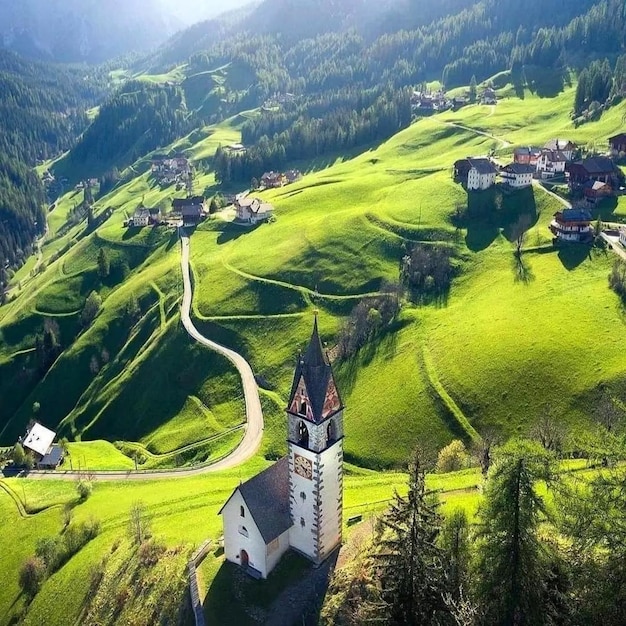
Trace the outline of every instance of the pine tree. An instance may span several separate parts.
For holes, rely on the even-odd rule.
[[[477,83],[476,76],[472,75],[469,88],[469,94],[470,102],[475,102],[477,98]]]
[[[107,253],[104,247],[99,249],[97,260],[98,270],[98,274],[101,280],[106,279],[110,274],[110,261]]]
[[[547,623],[548,608],[549,552],[538,536],[539,525],[546,516],[545,502],[536,489],[540,480],[549,480],[553,477],[552,466],[553,457],[536,443],[527,441],[514,441],[503,447],[490,471],[486,488],[484,504],[479,512],[477,576],[479,580],[478,596],[488,624],[516,625],[525,624],[536,626]]]
[[[409,492],[405,498],[396,493],[392,504],[379,523],[377,543],[379,547],[376,557],[376,568],[382,588],[382,594],[390,624],[408,626],[424,626],[437,623],[450,613],[445,600],[447,592],[445,572],[443,565],[443,552],[437,544],[441,521],[432,495],[425,490],[425,473],[420,452],[416,451],[410,465]]]

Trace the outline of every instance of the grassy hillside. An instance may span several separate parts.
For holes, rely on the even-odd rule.
[[[569,119],[574,87],[567,87],[555,98],[543,98],[527,90],[518,94],[505,84],[500,93],[507,97],[494,107],[474,106],[419,121],[384,144],[318,171],[310,171],[300,183],[262,194],[277,206],[277,221],[249,231],[219,215],[197,229],[192,238],[192,265],[196,287],[193,315],[205,334],[243,352],[269,391],[270,422],[278,422],[289,390],[296,352],[306,344],[314,308],[319,309],[322,334],[331,348],[343,319],[365,294],[376,293],[384,280],[397,280],[400,259],[415,241],[440,241],[454,245],[461,270],[445,303],[419,307],[406,304],[396,325],[379,342],[336,367],[348,412],[347,458],[374,468],[402,465],[416,439],[441,447],[454,436],[469,437],[470,431],[493,427],[505,433],[524,432],[548,408],[576,429],[584,428],[601,386],[619,390],[626,383],[615,336],[624,328],[621,308],[605,281],[613,258],[581,248],[552,250],[547,225],[560,204],[539,188],[505,198],[496,210],[491,192],[470,196],[451,180],[451,164],[458,158],[495,149],[502,160],[509,158],[514,145],[541,144],[553,136],[567,136],[581,144],[601,144],[621,127],[625,104],[610,110],[600,121],[574,129]],[[143,160],[134,166],[138,174],[97,203],[115,209],[112,217],[93,235],[85,237],[80,226],[67,231],[65,243],[76,242],[63,257],[25,287],[15,303],[1,310],[3,380],[23,390],[3,408],[2,442],[10,443],[26,424],[33,402],[38,401],[47,420],[78,440],[115,440],[127,455],[139,450],[149,467],[214,456],[236,442],[242,410],[237,378],[227,365],[189,342],[178,326],[176,307],[180,292],[176,237],[147,229],[125,232],[120,223],[139,203],[158,204],[182,192],[156,187]],[[99,290],[105,307],[92,328],[80,335],[39,384],[24,382],[23,372],[32,358],[33,337],[45,317],[55,317],[64,336],[75,337],[78,315],[88,291]],[[239,127],[249,112],[217,127],[202,128],[171,147],[201,162],[220,144],[237,140]],[[100,284],[95,270],[97,252],[102,247],[128,263],[129,275],[115,284]],[[522,270],[514,265],[510,227],[521,211],[534,217]],[[130,329],[122,325],[122,312],[132,293],[141,300],[144,317]],[[283,433],[269,428],[265,452],[271,456],[284,450]],[[104,347],[114,358],[93,377],[89,370],[90,359]],[[215,188],[213,173],[199,166],[196,189]],[[626,217],[626,204],[599,207],[603,217]],[[61,380],[72,382],[61,400],[51,401]],[[62,218],[56,217],[52,239],[44,248],[56,246]],[[469,206],[462,224],[453,219],[457,206]],[[50,216],[70,205],[71,195],[61,201]],[[176,451],[190,446],[189,456],[176,460]],[[214,436],[224,433],[224,441],[216,446]],[[105,454],[102,466],[110,466],[111,458]]]

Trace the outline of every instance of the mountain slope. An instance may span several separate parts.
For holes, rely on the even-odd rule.
[[[129,52],[150,49],[164,40],[185,24],[175,18],[172,11],[165,11],[159,0],[108,0],[102,3],[91,0],[23,0],[17,3],[1,3],[0,8],[0,35],[5,47],[30,57],[65,62],[100,62]]]

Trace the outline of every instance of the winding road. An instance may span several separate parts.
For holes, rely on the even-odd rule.
[[[181,232],[181,266],[184,289],[183,299],[181,307],[181,319],[186,332],[196,341],[228,359],[236,368],[241,376],[246,409],[246,424],[244,437],[238,447],[228,455],[215,463],[196,467],[156,471],[152,470],[88,471],[79,472],[71,471],[41,471],[19,472],[18,477],[33,479],[64,480],[76,480],[86,475],[99,481],[109,481],[132,480],[139,481],[191,477],[218,471],[236,468],[255,455],[261,445],[264,423],[258,388],[251,366],[242,356],[234,351],[204,337],[193,324],[190,314],[193,292],[189,260],[190,252],[190,238]]]

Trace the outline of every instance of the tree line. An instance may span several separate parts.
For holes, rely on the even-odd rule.
[[[411,120],[410,92],[406,90],[397,91],[385,90],[375,96],[362,95],[346,89],[341,96],[325,99],[314,98],[289,108],[286,112],[266,113],[261,120],[248,122],[243,130],[244,141],[257,141],[244,153],[230,153],[219,146],[214,158],[214,166],[217,181],[226,184],[233,182],[248,182],[254,177],[258,179],[265,171],[279,169],[289,162],[297,160],[310,159],[386,139],[409,125]]]
[[[482,495],[475,518],[471,520],[465,509],[451,509],[443,516],[437,494],[427,489],[426,474],[434,465],[426,452],[416,452],[409,466],[408,495],[395,494],[388,509],[378,518],[371,541],[351,565],[340,570],[334,577],[321,615],[323,625],[346,626],[374,624],[386,626],[518,626],[525,625],[620,626],[626,611],[626,550],[622,535],[626,501],[621,495],[626,487],[626,478],[617,461],[626,458],[624,407],[608,395],[598,402],[597,428],[586,436],[588,462],[598,461],[595,469],[580,473],[568,472],[559,457],[564,429],[549,417],[533,431],[533,438],[516,439],[497,447],[491,446]]]

